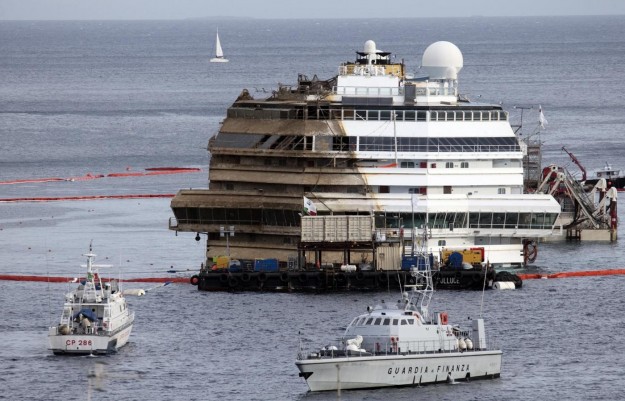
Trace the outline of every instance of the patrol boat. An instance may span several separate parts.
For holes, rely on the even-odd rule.
[[[466,328],[450,323],[446,312],[429,314],[429,305],[433,292],[432,274],[429,259],[425,253],[427,238],[424,234],[420,255],[423,261],[419,269],[413,268],[412,273],[416,279],[416,284],[406,286],[410,293],[404,292],[401,300],[396,305],[368,307],[366,312],[354,318],[336,345],[329,345],[309,353],[302,349],[301,342],[296,365],[311,391],[376,388],[398,386],[414,386],[448,382],[498,378],[501,372],[502,350],[488,342],[482,317],[471,321],[471,327]]]
[[[98,273],[98,268],[107,266],[94,264],[95,255],[90,244],[89,252],[83,255],[87,257],[87,264],[82,266],[87,268],[87,277],[79,280],[79,284],[75,290],[66,294],[63,310],[59,324],[48,329],[49,348],[55,354],[83,355],[96,354],[105,354],[114,352],[127,343],[132,329],[135,314],[129,310],[126,300],[115,280],[103,282]]]

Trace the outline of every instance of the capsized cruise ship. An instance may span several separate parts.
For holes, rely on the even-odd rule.
[[[415,232],[425,224],[430,227],[429,245],[437,263],[445,250],[476,249],[483,253],[483,263],[496,267],[519,266],[532,261],[536,255],[536,239],[562,234],[555,223],[561,208],[552,195],[523,193],[524,178],[523,163],[525,144],[515,136],[506,111],[499,105],[472,102],[458,93],[458,75],[463,66],[463,54],[453,43],[441,41],[426,47],[422,57],[423,77],[410,77],[403,63],[395,62],[390,53],[379,50],[373,40],[368,40],[354,62],[340,64],[337,76],[326,80],[299,75],[296,87],[281,86],[266,99],[255,99],[245,89],[230,107],[218,133],[209,140],[208,149],[211,155],[208,189],[180,190],[170,204],[175,217],[170,220],[170,230],[196,233],[197,242],[206,234],[206,268],[221,255],[227,255],[233,260],[277,259],[281,269],[309,269],[330,264],[368,266],[378,269],[399,269],[402,254],[410,251]],[[302,251],[302,217],[314,211],[319,216],[371,216],[374,250],[356,247],[325,254],[322,261],[319,249]]]

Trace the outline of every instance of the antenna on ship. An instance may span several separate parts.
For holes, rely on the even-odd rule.
[[[517,109],[521,110],[520,123],[517,132],[520,135],[522,135],[523,121],[524,110],[529,110],[533,109],[533,106],[514,106],[515,109]]]
[[[412,288],[411,302],[418,307],[421,314],[426,320],[429,316],[429,306],[434,289],[430,261],[428,251],[428,226],[424,224],[422,238],[419,242],[419,249],[416,253],[417,257],[417,266],[411,267],[411,274],[414,279],[415,284],[406,284],[403,288]]]
[[[481,319],[483,314],[484,298],[486,286],[486,283],[488,272],[490,265],[489,257],[486,258],[486,263],[485,267],[483,285],[482,292],[480,309],[479,318]],[[493,235],[489,236],[489,243],[488,252],[490,253],[492,242],[492,236]]]

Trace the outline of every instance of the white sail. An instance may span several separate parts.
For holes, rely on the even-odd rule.
[[[218,30],[216,34],[215,51],[215,57],[210,60],[210,62],[229,62],[227,61],[229,60],[224,58],[223,49],[222,49],[218,33]]]
[[[223,57],[223,50],[221,46],[219,36],[217,32],[216,39],[216,57]]]

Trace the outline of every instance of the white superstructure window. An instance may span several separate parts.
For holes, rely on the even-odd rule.
[[[469,166],[469,162],[461,162],[461,168],[468,168]]]
[[[452,162],[446,162],[446,168],[454,168],[454,163]]]
[[[506,188],[498,188],[498,194],[506,194]]]

